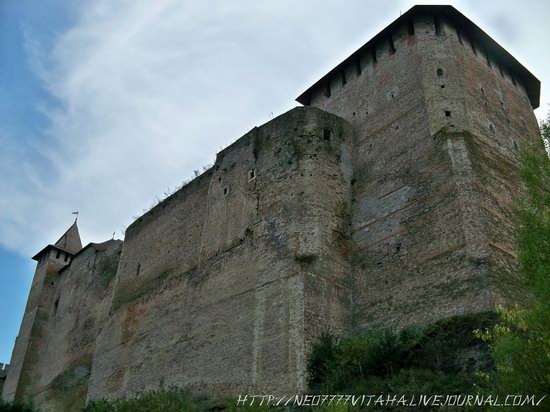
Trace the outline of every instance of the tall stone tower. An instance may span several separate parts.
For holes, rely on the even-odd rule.
[[[428,322],[453,315],[491,310],[514,289],[516,256],[511,218],[514,197],[521,193],[518,173],[518,151],[525,143],[541,140],[533,109],[538,107],[540,82],[513,57],[473,23],[451,6],[414,6],[298,97],[298,101],[341,116],[350,122],[357,134],[353,151],[352,253],[354,328],[359,329],[377,324],[405,325]]]
[[[218,154],[214,166],[136,220],[127,230],[124,243],[114,240],[82,247],[75,224],[55,245],[50,245],[35,256],[38,266],[4,390],[5,399],[33,399],[47,410],[72,410],[87,400],[128,396],[166,384],[222,396],[243,393],[296,393],[306,389],[305,366],[311,343],[326,327],[346,334],[380,324],[396,326],[424,324],[455,315],[490,312],[514,290],[516,255],[511,223],[514,198],[522,193],[518,172],[520,147],[541,138],[533,111],[538,105],[540,82],[482,30],[451,6],[414,6],[297,98],[302,105],[252,130]]]
[[[10,367],[3,390],[3,398],[9,401],[15,400],[19,401],[26,400],[34,394],[33,388],[37,385],[33,375],[42,350],[44,327],[49,316],[51,307],[56,304],[53,300],[53,292],[57,283],[59,270],[70,263],[74,255],[82,249],[82,245],[76,220],[54,245],[49,244],[32,258],[37,261],[37,265],[22,322],[12,355]]]

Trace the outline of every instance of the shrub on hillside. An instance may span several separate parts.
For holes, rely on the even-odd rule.
[[[324,332],[313,346],[307,363],[308,383],[310,389],[317,393],[408,393],[412,394],[419,393],[427,394],[434,393],[457,394],[474,393],[482,382],[477,372],[490,370],[492,366],[487,344],[472,334],[475,329],[490,327],[498,320],[495,314],[488,313],[453,317],[440,321],[423,328],[408,328],[398,332],[386,329],[372,330],[359,335],[343,338],[329,332]]]

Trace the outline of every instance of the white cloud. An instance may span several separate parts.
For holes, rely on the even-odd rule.
[[[51,125],[33,145],[19,146],[12,135],[1,135],[0,171],[5,178],[0,182],[0,243],[27,256],[58,237],[71,222],[72,210],[80,210],[80,225],[84,241],[102,241],[126,225],[168,187],[175,187],[203,165],[212,162],[216,151],[235,140],[251,128],[268,120],[268,112],[280,113],[296,105],[292,100],[305,88],[409,7],[409,0],[386,3],[351,0],[345,2],[293,1],[214,1],[138,0],[75,2],[76,16],[70,29],[58,35],[53,44],[45,46],[31,35],[26,36],[30,62],[57,104],[43,107]],[[501,6],[502,15],[514,22],[514,12]],[[519,22],[518,30],[527,23]]]

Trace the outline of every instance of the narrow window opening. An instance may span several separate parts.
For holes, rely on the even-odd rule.
[[[341,74],[342,76],[342,86],[345,86],[347,83],[347,81],[345,69],[343,69]]]
[[[436,72],[437,74],[437,76],[442,77],[443,75],[443,69],[439,68],[438,68]]]
[[[493,133],[495,133],[495,128],[493,124],[491,123],[490,122],[489,127],[490,131]]]
[[[328,129],[323,129],[323,139],[328,142],[329,140],[330,142],[332,132]]]
[[[362,72],[361,63],[359,59],[356,62],[356,72],[358,76],[361,75]]]
[[[459,29],[457,29],[457,34],[458,40],[461,45],[463,45],[463,42],[461,34]]]
[[[445,84],[442,84],[440,87],[443,89],[444,87],[445,89]]]
[[[65,262],[67,262],[69,257],[68,254],[65,254],[64,259]]]
[[[474,42],[472,40],[471,44],[473,53],[477,56],[477,50]]]
[[[446,110],[445,112],[445,116],[447,117],[451,117],[451,111]]]
[[[482,85],[480,88],[480,90],[482,95],[485,96],[485,91]]]
[[[330,81],[327,81],[325,85],[325,92],[324,94],[326,97],[330,97],[331,95],[331,90]]]
[[[255,169],[250,169],[248,172],[248,181],[251,181],[255,179],[256,175]]]
[[[442,26],[440,18],[437,16],[434,17],[434,22],[435,32],[436,36],[441,36],[443,31],[442,28]]]
[[[223,190],[223,195],[226,196],[229,194],[229,187],[224,187]]]
[[[371,48],[371,54],[373,63],[377,63],[377,57],[376,50],[375,46],[372,50]]]
[[[409,35],[413,35],[415,34],[414,27],[414,22],[412,19],[407,22],[407,27],[408,33]]]
[[[139,263],[136,270],[136,276],[138,276],[140,272],[141,265]]]
[[[58,250],[56,254],[56,259],[59,259],[61,254],[62,253]]]
[[[390,54],[393,55],[396,51],[392,36],[390,34],[389,39],[389,46]]]
[[[57,298],[54,303],[54,315],[56,314],[58,309],[59,303],[59,298]]]
[[[502,65],[499,63],[498,67],[500,76],[503,77],[504,77],[503,68],[502,70]]]

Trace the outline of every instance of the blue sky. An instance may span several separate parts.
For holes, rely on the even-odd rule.
[[[46,244],[54,242],[72,222],[74,209],[80,211],[79,223],[84,244],[106,240],[115,232],[120,239],[126,226],[164,192],[173,189],[214,159],[215,153],[255,126],[297,105],[293,98],[415,3],[407,0],[384,1],[346,0],[335,2],[316,0],[239,1],[119,0],[51,0],[47,2],[24,0],[2,0],[0,8],[0,216],[0,362],[9,362],[35,266],[29,258]],[[501,0],[449,1],[508,50],[543,82],[541,109],[536,112],[540,118],[548,111],[550,70],[546,54],[549,33],[550,2],[543,0],[523,2]]]

